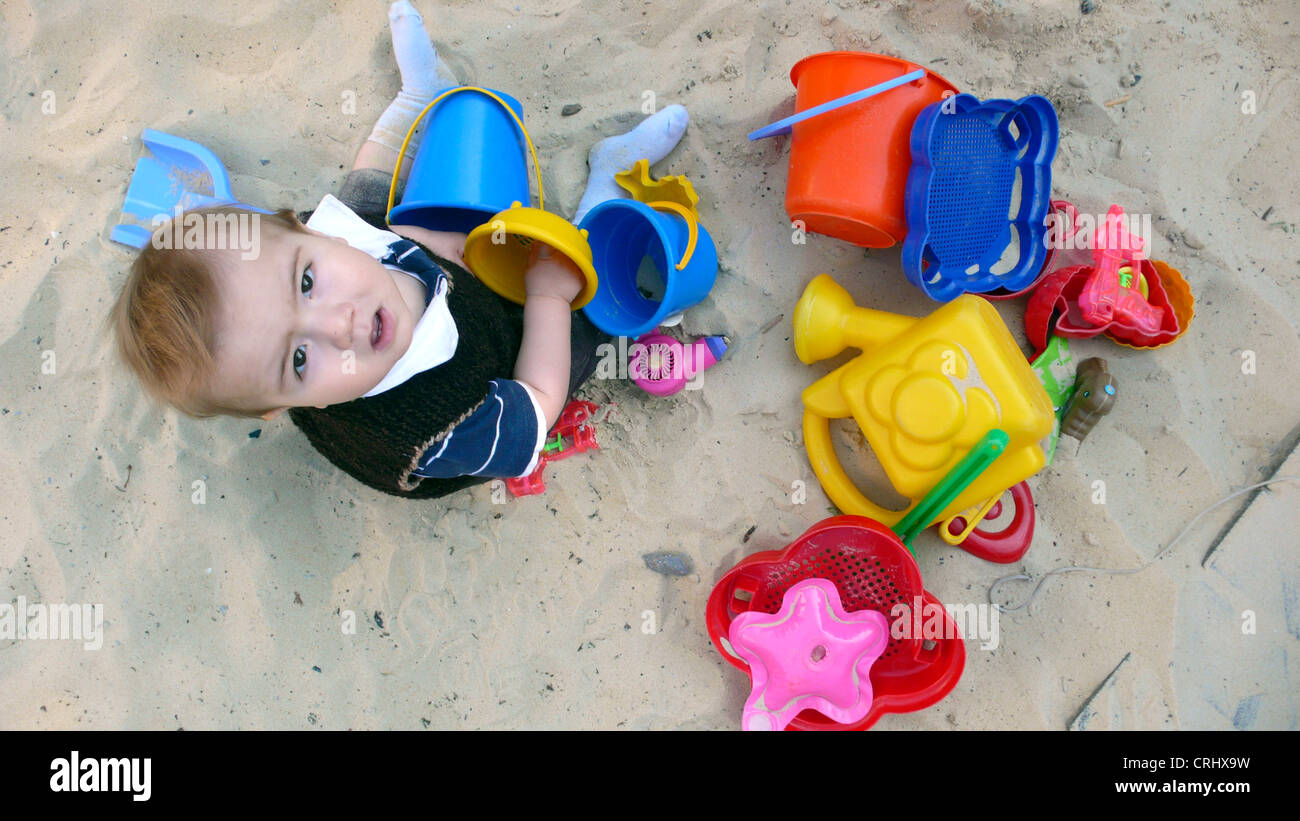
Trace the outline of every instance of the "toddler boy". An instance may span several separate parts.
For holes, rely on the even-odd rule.
[[[393,44],[402,79],[402,91],[377,122],[337,197],[327,195],[304,222],[288,210],[260,217],[260,255],[246,261],[237,250],[146,247],[137,260],[112,312],[119,351],[150,393],[193,416],[230,415],[274,418],[286,410],[315,448],[345,472],[377,490],[413,498],[437,497],[492,477],[527,476],[569,396],[595,370],[597,346],[609,338],[568,307],[583,283],[573,262],[537,243],[526,276],[526,301],[522,308],[497,296],[462,267],[465,235],[384,224],[387,195],[401,140],[424,105],[456,82],[439,60],[419,15],[407,0],[399,0],[389,9]],[[670,105],[629,133],[598,142],[589,155],[590,179],[574,222],[599,202],[624,195],[612,176],[643,156],[657,163],[675,146],[688,124],[685,109]]]

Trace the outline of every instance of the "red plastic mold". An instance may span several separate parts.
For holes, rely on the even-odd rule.
[[[595,404],[587,401],[573,400],[565,408],[550,433],[559,434],[571,440],[572,444],[558,452],[547,454],[546,458],[551,461],[566,459],[576,453],[598,448],[595,438],[595,425],[589,423],[598,408]]]
[[[954,621],[933,596],[924,590],[916,561],[889,528],[867,517],[844,515],[820,521],[784,549],[760,552],[746,558],[726,573],[711,592],[706,609],[707,628],[714,645],[730,664],[748,673],[747,664],[730,652],[724,642],[734,617],[751,609],[776,614],[788,589],[804,579],[825,578],[835,584],[846,612],[872,608],[893,622],[898,614],[890,612],[900,603],[915,611],[918,601],[940,608],[943,616],[943,637],[928,641],[919,636],[892,638],[870,673],[874,697],[869,713],[854,725],[839,724],[813,710],[804,710],[788,727],[803,730],[867,730],[885,713],[911,712],[929,707],[946,696],[955,686],[964,668],[965,647]]]
[[[1138,347],[1155,347],[1169,343],[1180,335],[1179,319],[1171,304],[1160,276],[1150,259],[1137,261],[1140,271],[1147,281],[1150,305],[1162,309],[1163,315],[1160,330],[1150,335],[1127,323],[1119,316],[1104,325],[1094,326],[1085,319],[1079,305],[1079,295],[1093,272],[1093,267],[1084,265],[1067,267],[1049,274],[1030,297],[1025,316],[1026,332],[1032,345],[1040,352],[1045,349],[1049,333],[1074,338],[1086,338],[1105,333],[1120,342]]]
[[[513,496],[517,498],[525,496],[538,495],[545,491],[545,484],[543,475],[546,461],[543,457],[533,472],[526,477],[506,478],[506,486]]]
[[[1035,513],[1032,495],[1027,482],[1021,482],[1011,488],[1010,493],[1015,505],[1015,513],[1005,528],[995,532],[987,531],[978,526],[957,546],[979,558],[996,563],[1010,563],[1018,561],[1027,551],[1031,544],[1035,525]],[[959,534],[967,527],[963,517],[955,517],[949,526],[949,532],[954,536]],[[996,519],[1001,513],[1002,504],[999,500],[990,510],[984,521]]]
[[[558,435],[570,441],[567,446],[556,452],[543,452],[534,471],[526,477],[506,479],[506,485],[513,496],[518,497],[541,494],[545,491],[544,470],[548,462],[566,459],[575,454],[599,447],[596,441],[594,424],[589,423],[598,408],[593,402],[572,400],[565,408],[550,432],[550,436]]]

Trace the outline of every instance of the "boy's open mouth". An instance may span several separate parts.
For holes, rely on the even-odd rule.
[[[373,351],[382,352],[392,340],[394,334],[393,327],[393,317],[387,310],[381,307],[376,312],[373,319],[370,339]]]

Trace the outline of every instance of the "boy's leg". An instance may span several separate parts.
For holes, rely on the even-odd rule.
[[[630,195],[615,181],[614,175],[632,166],[636,161],[645,158],[652,165],[665,158],[678,143],[689,122],[688,114],[684,106],[673,104],[646,118],[630,132],[601,140],[589,152],[589,175],[588,184],[573,219],[574,223],[580,222],[590,210],[600,203],[611,199],[626,198]]]
[[[428,103],[439,93],[458,84],[456,78],[440,59],[430,40],[420,15],[408,0],[396,0],[388,10],[394,52],[402,80],[402,89],[376,123],[371,135],[358,152],[353,169],[374,169],[390,173],[396,163],[402,142],[415,119]],[[423,133],[422,125],[412,137],[400,174],[404,179]]]

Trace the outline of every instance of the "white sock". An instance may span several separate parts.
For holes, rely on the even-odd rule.
[[[396,0],[389,9],[389,17],[393,48],[402,81],[402,90],[378,120],[369,139],[396,151],[400,150],[402,142],[415,119],[424,108],[439,92],[459,84],[453,74],[440,59],[427,33],[421,16],[408,0]],[[424,129],[423,124],[412,137],[408,149],[408,156],[414,156]]]
[[[440,91],[458,84],[456,78],[440,59],[423,24],[423,18],[408,0],[396,0],[389,9],[390,28],[394,52],[402,79],[402,91],[426,100],[430,99]]]
[[[629,132],[601,140],[594,145],[589,154],[589,177],[587,186],[572,221],[576,224],[595,206],[610,199],[627,198],[631,195],[614,180],[614,175],[631,167],[636,161],[645,158],[652,165],[665,158],[679,142],[689,122],[689,115],[683,106],[674,104],[666,107],[647,118]]]

